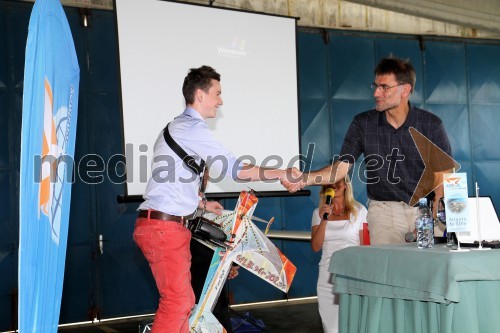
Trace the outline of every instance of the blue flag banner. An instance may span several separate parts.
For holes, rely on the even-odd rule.
[[[21,145],[19,214],[20,219],[19,266],[19,331],[23,333],[41,332],[46,333],[57,332],[64,274],[68,227],[77,119],[78,93],[80,73],[72,36],[66,16],[59,0],[37,0],[34,5],[29,24],[25,61]]]

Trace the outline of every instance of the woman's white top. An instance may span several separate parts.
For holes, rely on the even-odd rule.
[[[367,210],[363,205],[358,204],[356,217],[352,212],[350,215],[349,220],[344,220],[328,221],[325,232],[324,240],[322,248],[322,255],[318,266],[329,265],[330,263],[330,259],[333,253],[338,250],[351,246],[359,246],[360,242],[359,231],[363,229],[363,223],[366,223]],[[312,220],[312,226],[319,225],[321,221],[318,208],[316,208],[313,213]]]

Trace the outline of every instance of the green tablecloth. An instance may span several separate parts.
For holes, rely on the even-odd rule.
[[[431,249],[417,249],[414,244],[358,247],[350,247],[333,254],[329,269],[334,274],[335,292],[340,293],[340,333],[377,332],[385,333],[416,332],[472,333],[481,332],[500,332],[500,263],[500,250],[458,252],[451,252],[440,244]]]

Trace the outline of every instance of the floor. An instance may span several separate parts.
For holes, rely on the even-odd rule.
[[[321,333],[323,332],[317,306],[317,300],[314,298],[297,301],[291,301],[284,303],[277,303],[265,305],[254,305],[236,306],[231,309],[231,318],[246,318],[246,320],[238,320],[238,327],[233,327],[234,333],[245,332],[291,333]],[[140,333],[140,324],[145,321],[149,321],[150,317],[144,317],[140,318],[132,318],[89,324],[90,323],[62,327],[57,331],[60,333]],[[255,321],[255,326],[250,322]]]

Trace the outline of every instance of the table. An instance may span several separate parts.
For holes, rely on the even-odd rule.
[[[451,252],[442,244],[437,244],[433,249],[417,249],[415,242],[410,244],[350,247],[334,253],[328,270],[334,274],[335,292],[340,293],[339,333],[379,332],[384,333],[420,332],[439,333],[489,333],[500,332],[500,250],[494,249],[487,251]]]

